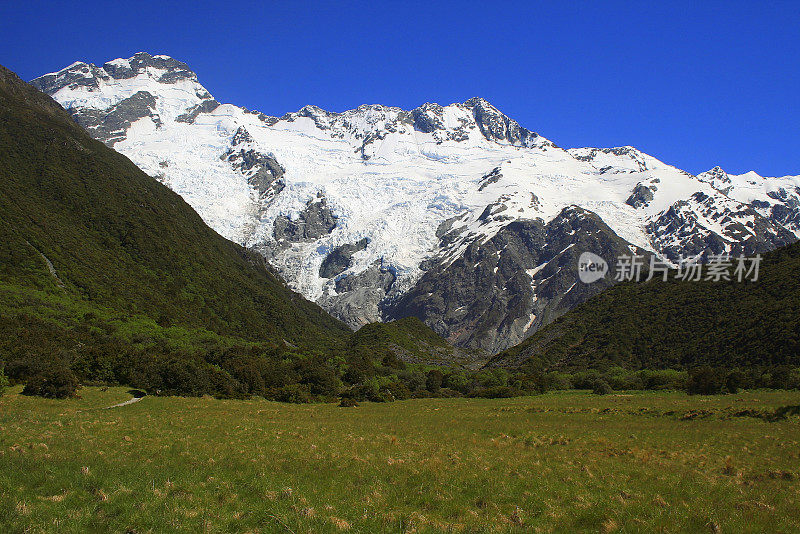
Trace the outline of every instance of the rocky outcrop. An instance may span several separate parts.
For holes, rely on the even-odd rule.
[[[494,353],[519,342],[529,334],[612,284],[616,257],[631,253],[630,245],[614,233],[596,214],[575,206],[566,208],[553,220],[546,224],[539,220],[515,220],[504,227],[493,237],[484,241],[479,239],[471,243],[460,257],[451,263],[443,259],[433,264],[415,285],[386,311],[388,317],[416,316],[453,344]],[[607,277],[592,284],[583,284],[578,277],[578,257],[586,251],[598,254],[609,262],[612,270]]]
[[[646,206],[654,199],[654,192],[658,189],[653,185],[649,186],[639,183],[634,189],[630,197],[626,201],[627,204],[635,208]]]
[[[336,217],[329,208],[324,197],[310,200],[304,210],[300,212],[297,218],[293,220],[284,215],[276,217],[273,226],[273,237],[278,243],[285,242],[292,242],[311,241],[331,233],[336,226]]]
[[[198,116],[202,113],[210,113],[220,106],[221,104],[212,98],[202,102],[191,108],[185,113],[177,117],[176,121],[190,124],[194,123]]]
[[[148,68],[164,71],[158,79],[159,83],[173,84],[180,80],[191,79],[196,79],[195,73],[183,62],[167,56],[153,56],[145,52],[138,52],[127,61],[105,63],[102,68],[106,72],[114,79],[127,79],[135,77],[144,70]]]
[[[342,276],[336,280],[335,285],[336,294],[327,294],[320,299],[319,304],[354,330],[366,324],[380,321],[384,318],[380,305],[392,288],[397,277],[392,270],[377,262],[360,273]]]
[[[239,127],[232,138],[230,148],[221,155],[220,159],[228,161],[235,170],[242,172],[248,178],[248,183],[256,189],[261,199],[266,199],[277,194],[283,189],[284,185],[282,178],[286,171],[278,162],[273,155],[260,152],[254,148],[255,144],[249,132],[243,127]]]
[[[475,122],[483,135],[486,139],[496,141],[505,141],[512,145],[525,146],[533,146],[538,145],[539,135],[522,127],[515,121],[508,117],[484,99],[480,98],[473,98],[464,102],[464,106],[471,109]],[[554,146],[548,140],[547,144]]]
[[[701,181],[708,183],[724,194],[728,194],[732,187],[732,182],[730,178],[724,170],[718,166],[715,167],[704,173],[699,174],[697,178]]]
[[[52,96],[63,88],[75,89],[82,88],[91,92],[99,91],[106,85],[134,78],[147,72],[159,83],[170,85],[183,80],[196,81],[196,75],[186,64],[168,56],[153,56],[143,51],[126,60],[120,59],[105,63],[102,67],[82,62],[78,62],[59,72],[44,75],[29,82],[35,87]],[[141,90],[130,96],[115,102],[104,109],[71,104],[66,108],[73,118],[95,138],[110,146],[126,138],[130,125],[140,119],[149,117],[157,128],[163,124],[156,110],[156,97],[147,91]],[[192,123],[200,113],[209,112],[220,105],[198,84],[196,97],[202,101],[175,120]]]
[[[663,257],[676,264],[683,258],[696,257],[703,261],[711,255],[725,254],[750,256],[763,253],[796,241],[796,236],[785,228],[763,216],[751,207],[722,196],[711,196],[698,191],[687,200],[676,202],[651,221],[646,227],[655,248]]]
[[[75,109],[72,114],[76,122],[87,130],[95,138],[112,147],[116,143],[126,138],[126,134],[131,124],[142,118],[149,117],[158,128],[162,123],[156,112],[156,100],[149,92],[139,91],[132,96],[121,101],[108,110],[101,112],[91,109]]]
[[[769,208],[769,218],[772,222],[791,230],[800,236],[800,186],[794,189],[793,193],[784,188],[766,193],[772,198],[778,202]]]
[[[490,185],[499,181],[503,177],[500,167],[495,167],[492,171],[488,173],[481,178],[480,183],[478,190],[481,191]]]
[[[615,156],[615,160],[616,165],[597,165],[602,172],[642,172],[648,170],[648,165],[645,155],[633,147],[629,146],[622,147],[604,148],[596,148],[592,147],[569,149],[569,153],[576,159],[594,164],[604,156]]]
[[[366,249],[369,242],[369,238],[364,238],[355,243],[342,245],[334,248],[324,259],[320,267],[319,273],[322,278],[332,278],[348,269],[352,264],[352,257],[354,253]]]

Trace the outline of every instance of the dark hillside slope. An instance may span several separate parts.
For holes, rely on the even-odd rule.
[[[382,359],[398,360],[410,364],[475,368],[487,359],[480,351],[470,350],[452,346],[415,316],[382,323],[372,323],[365,325],[352,335],[350,349],[351,353],[364,353]]]
[[[6,286],[38,290],[129,314],[151,317],[161,325],[201,328],[222,335],[277,345],[286,341],[300,348],[323,349],[341,345],[350,331],[318,307],[287,288],[261,258],[213,232],[181,197],[138,169],[130,160],[87,135],[58,104],[0,65],[0,282]]]
[[[618,366],[631,369],[686,368],[698,365],[725,367],[770,367],[800,364],[800,242],[763,255],[758,282],[684,282],[675,280],[620,284],[609,289],[578,307],[518,345],[496,356],[488,365],[511,368],[577,370]]]

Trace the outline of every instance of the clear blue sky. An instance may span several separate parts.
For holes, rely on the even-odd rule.
[[[0,62],[28,80],[81,59],[98,64],[141,51],[172,56],[188,63],[216,99],[278,116],[311,103],[336,112],[369,102],[411,108],[428,101],[446,104],[481,95],[523,125],[565,147],[632,145],[691,172],[700,172],[718,164],[730,172],[756,171],[765,175],[800,174],[800,2],[670,1],[654,7],[654,2],[525,2],[513,3],[433,2],[361,3],[241,2],[159,2],[4,2],[0,8]]]

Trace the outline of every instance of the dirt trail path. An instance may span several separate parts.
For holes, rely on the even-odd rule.
[[[142,400],[145,396],[136,396],[123,402],[110,406],[103,408],[104,409],[109,409],[121,407],[133,404]]]

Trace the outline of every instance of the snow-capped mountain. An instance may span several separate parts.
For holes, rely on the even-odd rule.
[[[600,290],[604,285],[576,285],[576,253],[580,248],[617,254],[632,247],[668,260],[724,252],[754,254],[786,244],[800,237],[800,177],[763,178],[755,174],[729,175],[717,167],[696,177],[630,147],[564,149],[518,124],[480,97],[445,106],[429,103],[410,111],[373,104],[336,114],[311,105],[277,118],[214,100],[187,65],[169,57],[139,53],[128,59],[116,59],[100,67],[80,62],[31,82],[55,98],[91,133],[183,196],[215,231],[264,254],[293,287],[352,326],[413,313],[453,342],[495,352],[511,345]]]

